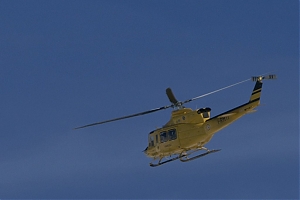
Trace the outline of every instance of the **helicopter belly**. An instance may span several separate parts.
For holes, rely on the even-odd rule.
[[[180,134],[180,139],[179,137],[180,143],[180,147],[183,149],[191,149],[201,147],[205,144],[211,139],[212,135],[206,132],[202,126],[202,125],[200,126],[196,126],[195,128],[183,131]]]

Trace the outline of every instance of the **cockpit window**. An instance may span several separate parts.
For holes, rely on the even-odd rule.
[[[173,140],[177,139],[177,137],[176,130],[174,129],[172,129],[168,131],[169,140]]]
[[[163,131],[165,132],[161,132],[160,135],[160,139],[161,143],[168,141],[167,134],[167,132]]]
[[[152,146],[154,146],[154,138],[151,134],[149,137],[149,144],[150,148]]]

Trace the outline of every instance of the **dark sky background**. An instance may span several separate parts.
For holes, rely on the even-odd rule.
[[[1,0],[0,5],[0,117],[1,121],[0,144],[0,198],[187,198],[244,198],[270,198],[299,199],[299,1],[293,0],[234,0],[142,1],[138,0],[80,1],[9,1]],[[223,150],[188,163],[174,162],[155,168],[148,167],[151,160],[143,154],[149,132],[163,125],[169,120],[171,109],[144,116],[74,131],[74,127],[147,110],[170,104],[164,91],[170,86],[178,99],[186,100],[266,72],[277,73],[277,81],[264,81],[261,104],[256,113],[247,115],[215,135],[206,148]],[[254,82],[249,82],[192,102],[186,106],[192,108],[211,107],[213,116],[249,101]]]

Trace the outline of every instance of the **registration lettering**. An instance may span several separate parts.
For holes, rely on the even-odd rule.
[[[229,116],[225,116],[227,117],[220,117],[218,120],[218,124],[222,123],[228,120],[229,120]]]

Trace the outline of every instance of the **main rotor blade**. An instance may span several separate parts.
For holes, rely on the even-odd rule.
[[[167,88],[166,91],[166,93],[171,103],[173,103],[175,106],[178,102],[178,101],[175,97],[171,89],[172,88]]]
[[[90,124],[75,128],[73,129],[79,129],[88,127],[102,124],[115,121],[124,119],[134,117],[143,115],[152,113],[157,111],[166,109],[172,107],[172,105],[168,105],[170,106],[159,107],[161,108],[156,108],[151,110],[138,113],[130,115],[117,118],[116,118],[109,120],[98,122]]]
[[[226,89],[228,89],[229,88],[245,82],[250,80],[252,79],[248,79],[241,81],[237,83],[230,85],[214,91],[210,92],[194,98],[184,101],[183,104],[186,103],[190,102],[197,99],[207,96],[220,91]]]

